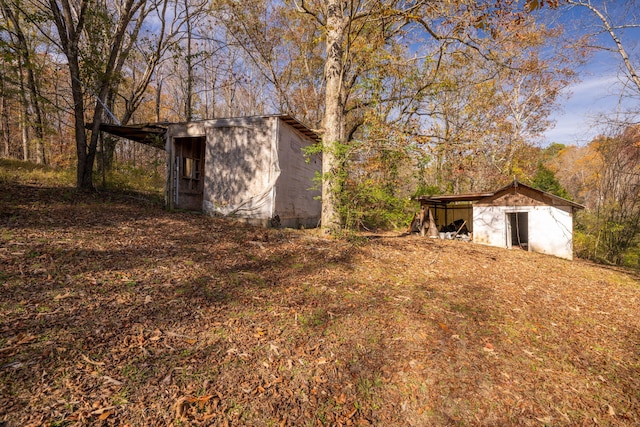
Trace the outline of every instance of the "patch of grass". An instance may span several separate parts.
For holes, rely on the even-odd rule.
[[[254,286],[261,287],[265,286],[265,280],[260,274],[252,272],[247,271],[243,271],[239,273],[239,277],[241,277],[243,284],[248,285]]]
[[[18,303],[9,308],[9,311],[13,312],[15,314],[24,314],[26,311],[24,304]]]
[[[358,379],[356,386],[358,391],[363,398],[367,401],[371,400],[374,394],[374,390],[379,387],[383,385],[382,379],[380,375],[377,374],[372,377],[374,378],[366,377],[362,377]]]
[[[0,159],[0,182],[4,181],[8,182],[29,183],[36,183],[47,186],[73,186],[75,183],[75,170],[68,168],[59,168],[43,165],[38,165],[30,162],[8,159]]]
[[[125,378],[135,383],[142,381],[147,376],[146,369],[142,367],[138,366],[138,362],[133,362],[135,363],[125,365],[121,369],[121,375]]]
[[[165,173],[164,162],[164,158],[142,166],[135,166],[131,164],[123,163],[117,164],[106,174],[106,189],[120,191],[136,191],[159,197],[163,197],[165,183]],[[96,174],[96,181],[102,178]]]
[[[73,424],[73,421],[69,420],[61,419],[63,420],[57,420],[53,421],[52,420],[51,427],[64,427]]]
[[[129,397],[130,391],[128,387],[123,387],[115,393],[111,395],[110,400],[113,405],[117,406],[121,405],[125,405],[129,403]]]
[[[323,325],[327,323],[330,319],[329,315],[324,309],[318,308],[307,314],[298,316],[298,320],[302,326],[310,328],[315,328]]]

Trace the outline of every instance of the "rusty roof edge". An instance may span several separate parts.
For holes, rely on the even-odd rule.
[[[564,204],[577,209],[585,209],[585,206],[548,192],[536,188],[515,180],[513,182],[493,192],[479,193],[472,193],[456,195],[443,195],[421,196],[416,199],[422,202],[447,203],[461,201],[478,201],[495,195],[511,188],[517,188],[518,186],[522,186],[531,190],[538,192]]]
[[[317,142],[319,142],[321,139],[320,135],[314,130],[297,119],[289,114],[276,114],[270,117],[275,117],[279,118],[292,127],[304,135]],[[269,117],[268,115],[264,117]]]
[[[140,129],[144,129],[145,127],[162,129],[166,130],[169,125],[184,125],[188,123],[198,123],[210,121],[221,120],[247,119],[264,118],[274,117],[280,119],[305,136],[317,142],[321,141],[321,136],[317,131],[312,129],[301,121],[289,114],[283,113],[276,114],[269,114],[248,116],[226,117],[221,117],[205,119],[193,120],[189,122],[184,121],[176,122],[153,122],[129,125],[122,125],[121,128]],[[109,126],[118,127],[118,125],[109,124]]]
[[[517,188],[518,186],[522,186],[529,189],[540,193],[551,198],[578,209],[585,209],[585,206],[562,197],[546,191],[538,189],[529,185],[516,180],[511,182],[511,183],[496,191],[495,190],[495,194],[507,190],[511,188]]]
[[[494,195],[494,192],[487,192],[483,193],[471,193],[455,195],[442,195],[420,196],[416,200],[423,201],[444,202],[467,201],[472,201],[477,200]]]

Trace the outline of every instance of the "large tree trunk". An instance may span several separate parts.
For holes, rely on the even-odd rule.
[[[329,0],[327,10],[326,58],[324,73],[326,82],[325,103],[325,112],[323,126],[323,171],[321,224],[323,229],[329,231],[334,231],[341,226],[337,193],[340,189],[341,163],[339,147],[345,143],[346,115],[344,103],[344,68],[343,45],[346,32],[341,0]]]
[[[87,154],[87,139],[84,116],[85,112],[81,74],[79,63],[79,40],[83,30],[89,4],[85,1],[81,2],[79,10],[74,10],[68,0],[61,0],[59,5],[55,0],[49,0],[49,4],[57,31],[60,38],[60,43],[67,60],[72,93],[74,116],[74,125],[76,146],[77,166],[76,185],[78,189],[93,190],[92,174],[93,170],[93,157]]]
[[[83,92],[79,63],[79,41],[88,15],[88,8],[93,5],[90,1],[84,0],[80,2],[80,9],[73,8],[67,0],[49,0],[50,6],[63,50],[67,58],[71,81],[74,106],[77,157],[78,161],[77,170],[77,187],[83,189],[93,189],[93,170],[99,137],[99,129],[103,119],[104,107],[115,84],[128,52],[122,50],[125,31],[136,14],[144,6],[145,1],[127,0],[122,6],[117,26],[113,35],[109,42],[109,58],[104,64],[104,74],[101,79],[95,106],[91,131],[91,138],[88,142],[85,128]],[[146,15],[144,9],[140,14],[135,31],[139,30],[142,21]]]
[[[193,114],[193,98],[194,76],[192,61],[193,61],[192,50],[192,25],[189,7],[189,0],[184,0],[185,14],[186,36],[187,38],[186,55],[185,59],[186,63],[186,80],[184,112],[186,121],[191,121]]]
[[[95,162],[100,134],[100,125],[104,122],[105,110],[105,106],[113,104],[114,92],[118,86],[122,68],[127,57],[131,49],[132,45],[124,45],[125,34],[128,26],[134,19],[136,12],[140,11],[140,15],[133,31],[132,39],[135,39],[138,32],[146,15],[144,8],[146,0],[126,0],[122,7],[119,19],[109,47],[109,54],[107,61],[104,65],[104,76],[101,82],[94,108],[91,135],[87,149],[86,160],[86,168],[90,168],[92,174],[93,166]]]
[[[0,97],[0,137],[2,140],[2,157],[8,158],[10,154],[10,135],[9,112],[9,107],[7,101],[8,97],[4,95],[5,85],[4,66],[0,75]]]
[[[22,61],[18,61],[18,75],[19,83],[20,101],[21,105],[20,110],[20,122],[22,149],[22,161],[29,161],[29,131],[28,127],[29,117],[29,111],[28,102],[24,80],[24,73]]]
[[[87,150],[87,136],[85,128],[83,90],[80,81],[80,69],[77,60],[77,51],[75,57],[76,61],[69,60],[69,65],[71,80],[72,95],[74,103],[74,124],[76,145],[77,163],[76,187],[80,189],[89,190],[93,190],[93,157],[89,156]]]

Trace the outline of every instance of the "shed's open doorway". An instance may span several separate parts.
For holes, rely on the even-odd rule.
[[[205,137],[191,137],[187,138],[175,138],[176,160],[174,166],[175,187],[178,191],[175,195],[175,206],[182,209],[201,210],[203,202],[204,182],[205,142]]]
[[[507,247],[517,247],[528,250],[528,212],[512,212],[507,214]]]

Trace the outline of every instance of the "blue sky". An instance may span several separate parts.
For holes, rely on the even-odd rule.
[[[545,139],[547,143],[556,142],[568,145],[578,144],[582,145],[587,143],[600,133],[600,128],[597,123],[599,118],[604,114],[611,114],[618,109],[623,85],[617,62],[620,59],[610,54],[602,53],[587,64],[581,71],[581,80],[567,88],[564,99],[560,103],[562,109],[553,114],[553,118],[556,122],[555,127],[545,133]],[[598,60],[604,57],[608,58],[608,66]]]
[[[596,122],[600,115],[614,113],[618,109],[623,88],[622,60],[617,53],[612,52],[598,51],[591,57],[585,66],[579,69],[580,81],[567,88],[564,99],[560,101],[561,109],[552,116],[557,125],[545,133],[545,145],[554,142],[570,145],[574,144],[585,145],[601,132]],[[585,8],[574,8],[559,19],[569,30],[578,34],[594,30],[599,21],[594,21]],[[620,34],[622,42],[637,70],[640,70],[640,27]],[[608,34],[598,37],[598,44],[613,48],[614,44]],[[629,4],[626,2],[608,2],[614,5],[609,8],[613,15],[625,8],[617,6]],[[636,96],[635,100],[626,99],[623,105],[628,107],[634,103],[637,109],[639,99]],[[623,13],[622,19],[638,24],[629,14]]]

